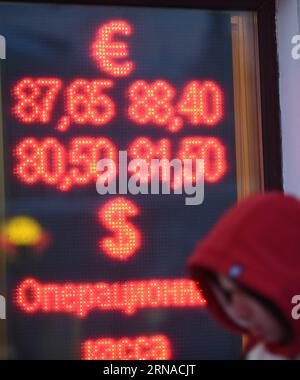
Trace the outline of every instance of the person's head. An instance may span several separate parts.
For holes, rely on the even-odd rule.
[[[300,322],[292,318],[292,298],[300,292],[300,202],[296,199],[278,192],[264,194],[257,194],[235,205],[222,216],[207,236],[198,243],[188,262],[188,268],[193,278],[197,283],[207,301],[207,307],[217,319],[227,327],[242,334],[246,334],[255,341],[263,341],[272,353],[287,355],[292,357],[300,353]]]
[[[284,316],[273,303],[245,287],[238,284],[226,276],[209,272],[205,274],[216,297],[230,318],[237,324],[247,331],[256,339],[271,343],[277,343],[284,344],[289,342],[292,338],[292,332],[290,327]]]

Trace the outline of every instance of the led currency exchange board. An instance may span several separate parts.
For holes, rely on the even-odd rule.
[[[229,12],[188,9],[147,8],[93,5],[0,4],[0,33],[6,40],[6,59],[1,61],[1,96],[5,201],[5,222],[2,232],[3,249],[6,261],[7,307],[7,333],[11,357],[22,359],[199,359],[216,358],[225,359],[238,357],[241,347],[240,338],[221,328],[207,313],[203,296],[187,273],[186,261],[197,241],[207,233],[222,212],[238,199],[233,62],[232,17]],[[141,158],[150,165],[151,159],[202,159],[204,163],[204,200],[198,204],[187,205],[185,201],[193,196],[176,190],[178,183],[174,174],[170,194],[150,193],[151,174],[141,175],[138,165],[125,166],[119,162],[119,152],[126,152],[127,162]],[[100,194],[95,184],[120,184],[124,187],[108,194]],[[133,195],[126,186],[132,179],[144,190]],[[102,171],[97,170],[97,161],[109,158],[111,163]],[[189,176],[183,170],[183,181]]]

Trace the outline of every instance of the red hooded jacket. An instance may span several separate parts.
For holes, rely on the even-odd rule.
[[[289,358],[293,358],[300,353],[300,320],[293,319],[291,313],[293,306],[291,302],[293,296],[300,294],[300,202],[291,196],[286,196],[278,192],[273,192],[268,194],[258,194],[250,197],[234,206],[222,216],[210,233],[196,247],[188,262],[188,267],[192,276],[199,284],[199,288],[203,290],[207,303],[207,307],[219,321],[229,328],[243,334],[248,334],[231,319],[218,302],[203,273],[205,269],[233,278],[239,284],[244,286],[275,304],[291,327],[293,334],[293,339],[288,345],[266,344],[267,350],[272,353],[282,355]],[[250,338],[250,347],[255,343]]]

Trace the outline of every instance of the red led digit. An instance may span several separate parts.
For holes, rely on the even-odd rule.
[[[64,147],[54,138],[48,138],[43,141],[40,145],[40,160],[41,164],[40,169],[41,174],[44,183],[51,185],[58,184],[65,172],[66,159]]]
[[[71,83],[67,90],[67,104],[68,114],[72,116],[72,118],[76,123],[81,124],[87,123],[90,118],[89,99],[90,101],[89,94],[89,81],[82,79],[77,79]]]
[[[173,116],[173,107],[169,104],[175,95],[175,91],[171,85],[164,81],[158,80],[153,84],[149,94],[154,100],[154,104],[153,108],[154,112],[154,118],[155,122],[159,125],[166,125],[170,120]]]
[[[130,147],[129,148],[129,156],[133,159],[144,159],[146,162],[149,168],[150,161],[153,156],[153,145],[149,138],[139,138],[135,140],[134,140]],[[144,176],[140,176],[140,181],[144,182],[148,182],[150,178],[150,174],[148,169],[148,174]],[[135,173],[138,169],[138,165],[137,165],[131,170]]]
[[[146,81],[139,80],[133,83],[129,89],[129,99],[131,100],[131,104],[128,110],[128,115],[130,119],[139,124],[144,124],[148,123],[151,119],[152,114],[148,106],[148,100],[149,86]]]
[[[129,98],[131,103],[128,109],[128,115],[131,120],[138,124],[146,124],[151,122],[158,125],[170,125],[174,128],[174,111],[171,102],[175,94],[175,91],[172,86],[165,81],[161,80],[157,80],[152,85],[143,80],[137,80],[129,87]]]
[[[204,160],[205,170],[205,178],[208,182],[213,183],[217,182],[222,178],[226,171],[227,167],[225,156],[225,149],[218,139],[214,138],[211,138],[206,140],[203,145],[202,150],[202,156]]]
[[[101,173],[101,178],[104,182],[109,181],[115,178],[118,165],[117,164],[117,151],[114,145],[110,140],[105,138],[95,139],[93,150],[93,157],[90,169],[95,176],[97,173],[97,162],[101,159],[109,159],[113,161],[113,163],[109,164],[109,167],[105,174]]]
[[[218,123],[222,119],[223,115],[223,94],[221,88],[215,83],[211,81],[206,81],[202,84],[202,88],[200,94],[200,103],[203,108],[201,109],[203,120],[203,125],[214,125]]]
[[[106,255],[117,260],[126,260],[136,253],[136,251],[140,248],[141,242],[141,237],[139,231],[135,226],[128,222],[128,218],[138,215],[139,211],[138,207],[132,202],[123,198],[117,198],[105,204],[99,211],[99,217],[102,224],[108,229],[114,233],[114,237],[103,239],[100,243],[100,247]]]
[[[103,89],[111,88],[113,86],[113,82],[109,80],[94,80],[90,86],[90,115],[91,120],[94,125],[101,125],[106,124],[114,118],[115,112],[115,107],[113,101],[106,95],[102,94]]]
[[[182,114],[187,115],[189,122],[193,125],[199,125],[202,121],[202,116],[203,112],[201,102],[200,103],[201,84],[197,81],[192,81],[186,85],[181,101],[178,104],[178,111]]]
[[[116,339],[110,338],[105,338],[94,340],[87,340],[82,344],[83,354],[82,359],[85,360],[169,360],[171,357],[171,345],[167,337],[160,335],[149,337],[142,336],[133,339],[129,338]]]
[[[39,78],[35,79],[31,78],[25,78],[16,84],[13,90],[13,94],[18,103],[13,108],[13,113],[21,122],[26,123],[40,122],[41,123],[48,123],[50,120],[54,102],[61,87],[61,80],[54,78]]]
[[[99,80],[89,81],[82,79],[77,79],[71,83],[71,84],[67,90],[67,111],[68,113],[76,123],[81,124],[91,123],[93,125],[97,126],[106,124],[114,118],[115,114],[115,106],[112,100],[106,95],[102,93],[102,90],[113,87],[113,82],[109,80]]]
[[[128,152],[130,159],[144,159],[149,166],[151,163],[151,159],[170,159],[170,139],[163,139],[159,140],[156,144],[152,142],[149,138],[143,137],[139,137],[133,141],[129,147]],[[166,166],[162,164],[162,168],[160,176],[162,178],[166,178]],[[141,177],[140,180],[146,182],[150,179],[150,169],[148,175],[146,178]],[[136,168],[132,170],[135,172]]]
[[[39,143],[36,139],[29,137],[24,140],[17,145],[15,149],[14,154],[18,162],[15,169],[15,173],[18,178],[23,182],[29,184],[34,184],[39,181],[41,176],[41,172],[40,167],[41,167],[40,152]]]
[[[108,74],[115,77],[124,77],[130,75],[134,68],[134,62],[125,59],[129,56],[127,43],[114,40],[115,36],[119,35],[129,37],[132,33],[132,27],[128,22],[121,20],[113,20],[101,26],[98,30],[96,39],[92,46],[91,54],[99,69]]]
[[[18,119],[22,122],[26,123],[30,123],[34,122],[38,119],[39,115],[39,106],[37,102],[38,97],[40,92],[38,87],[36,86],[35,81],[31,78],[24,78],[14,87],[13,92],[14,96],[17,100],[17,103],[13,109],[13,112]]]
[[[221,88],[215,83],[211,81],[206,81],[203,83],[196,81],[191,81],[186,86],[182,98],[177,106],[179,113],[187,115],[189,122],[193,125],[215,125],[223,118],[223,94]]]
[[[189,138],[186,138],[181,141],[181,148],[179,154],[180,159],[204,159],[204,176],[206,181],[212,183],[219,181],[224,175],[227,169],[227,166],[225,154],[225,149],[221,142],[216,138],[212,138],[193,137]],[[195,180],[195,176],[193,176],[193,180]]]
[[[42,88],[46,88],[46,92],[41,101],[40,110],[40,117],[39,121],[43,123],[48,123],[50,120],[51,113],[53,108],[53,104],[59,91],[60,90],[62,85],[61,80],[54,78],[38,78],[36,81],[37,85],[42,89]]]
[[[93,174],[90,168],[92,164],[93,155],[94,139],[87,137],[73,138],[70,144],[69,161],[71,166],[70,183],[69,182],[70,187],[74,184],[86,184],[90,182],[93,177]]]

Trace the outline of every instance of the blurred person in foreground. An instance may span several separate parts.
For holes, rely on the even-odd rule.
[[[300,319],[292,318],[292,310],[294,306],[292,300],[294,296],[300,294],[300,202],[294,198],[278,192],[253,195],[234,206],[222,216],[212,230],[196,247],[188,262],[189,271],[206,298],[209,311],[226,327],[246,336],[245,359],[252,360],[300,359]]]

